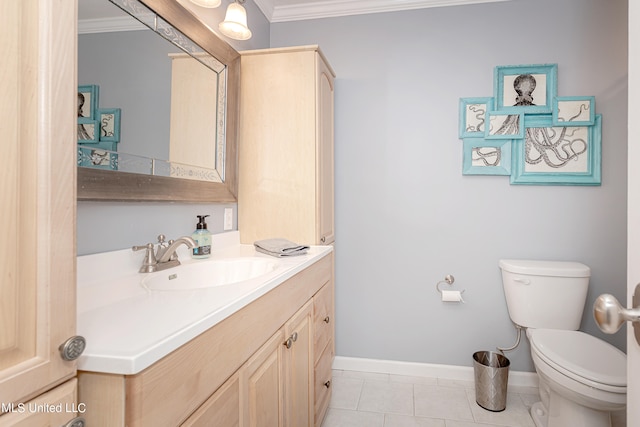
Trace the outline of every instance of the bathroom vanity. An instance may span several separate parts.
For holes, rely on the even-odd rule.
[[[257,253],[252,245],[240,245],[238,231],[214,236],[216,249],[209,260],[192,260],[182,254],[183,265],[157,273],[136,273],[142,254],[124,251],[78,257],[78,330],[87,340],[87,348],[78,361],[79,401],[86,405],[85,419],[91,426],[156,426],[160,425],[209,426],[320,426],[327,408],[331,391],[331,366],[334,355],[334,309],[333,250],[331,246],[314,246],[304,255],[287,258],[277,258]],[[238,282],[209,287],[178,289],[145,287],[150,275],[182,274],[181,269],[225,263],[234,263],[240,261],[270,263],[264,271]],[[124,265],[124,271],[117,274],[95,270],[115,262]]]

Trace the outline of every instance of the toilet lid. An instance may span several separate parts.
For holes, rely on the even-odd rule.
[[[529,338],[533,349],[540,355],[560,368],[583,378],[602,384],[621,387],[626,387],[627,383],[626,376],[626,354],[609,344],[595,337],[579,331],[575,331],[544,329],[529,329]]]

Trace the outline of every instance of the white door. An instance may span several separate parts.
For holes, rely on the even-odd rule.
[[[628,248],[627,261],[628,265],[627,286],[627,307],[631,307],[632,296],[636,284],[640,283],[640,170],[637,166],[637,161],[640,157],[640,136],[635,128],[634,124],[640,114],[640,106],[636,101],[640,95],[640,52],[640,5],[638,1],[628,1],[629,21],[629,51],[628,94],[629,103],[628,112],[629,121],[628,138]],[[635,342],[634,330],[630,323],[627,323],[627,351],[628,357],[627,426],[640,426],[640,399],[640,346]]]

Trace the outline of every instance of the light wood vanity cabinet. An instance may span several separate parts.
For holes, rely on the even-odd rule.
[[[298,47],[249,51],[241,52],[241,100],[240,104],[238,226],[242,242],[251,244],[256,240],[275,237],[282,237],[303,244],[331,244],[334,240],[334,142],[333,137],[334,117],[333,106],[335,74],[317,46]]]
[[[77,91],[75,76],[76,25],[75,1],[56,2],[24,0],[2,2],[0,49],[3,61],[0,71],[0,104],[2,143],[0,194],[0,384],[0,426],[62,426],[78,416],[76,362],[63,359],[58,347],[76,333],[75,282],[75,190]]]
[[[122,375],[80,372],[80,400],[87,405],[86,418],[90,426],[152,426],[165,425],[233,427],[298,427],[319,425],[326,409],[330,389],[323,385],[322,393],[316,393],[319,374],[324,382],[330,381],[333,352],[333,323],[322,320],[333,314],[333,252],[323,258],[138,374]],[[316,343],[326,343],[322,349],[316,348]]]

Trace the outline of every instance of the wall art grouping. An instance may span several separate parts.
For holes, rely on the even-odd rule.
[[[557,64],[497,66],[494,71],[494,97],[461,98],[459,106],[459,137],[463,142],[463,175],[509,175],[511,184],[540,185],[601,185],[601,115],[595,115],[595,98],[591,96],[557,96]]]
[[[117,145],[120,140],[120,130],[121,108],[99,108],[99,85],[84,85],[78,87],[78,100],[77,123],[78,133],[77,137],[78,147],[78,166],[117,170]]]

